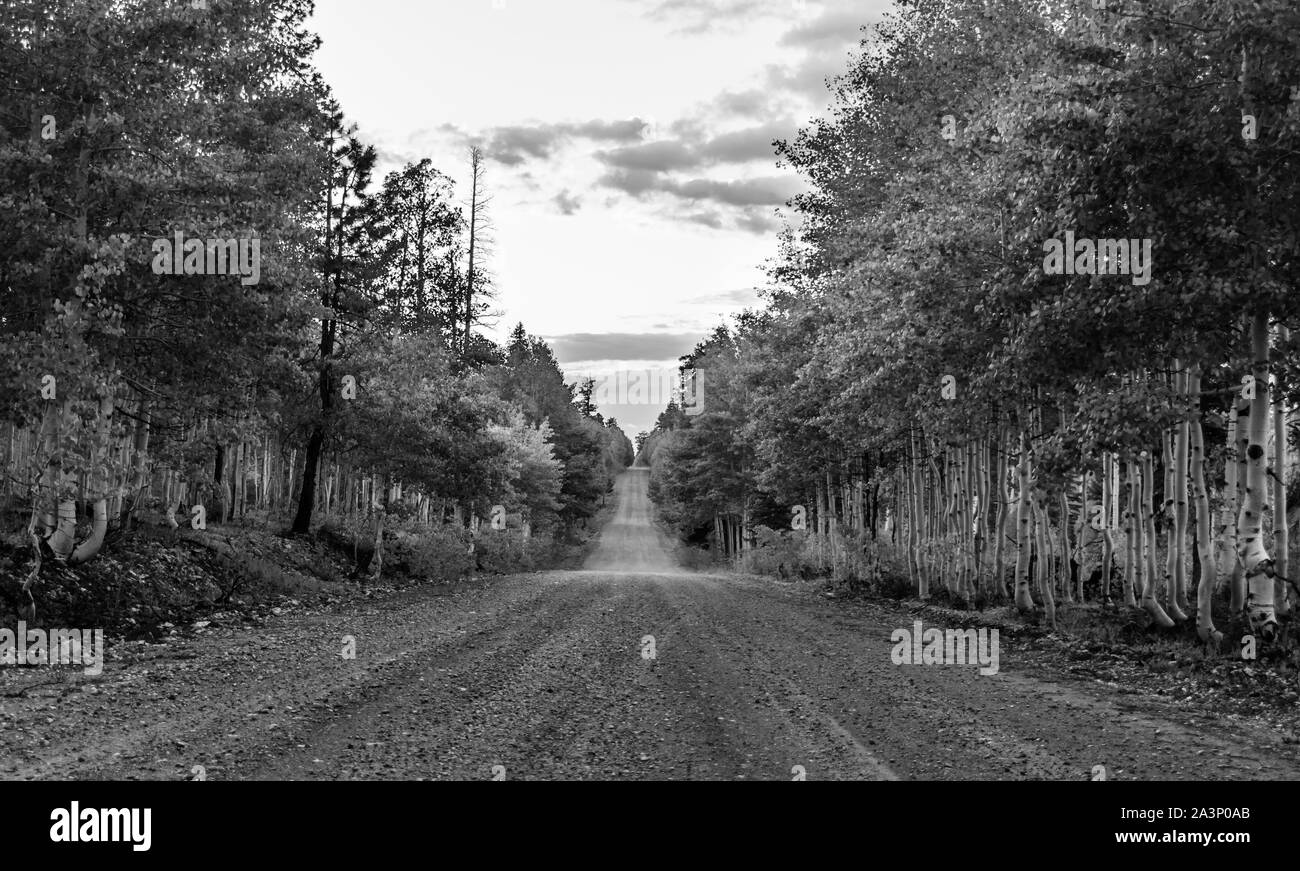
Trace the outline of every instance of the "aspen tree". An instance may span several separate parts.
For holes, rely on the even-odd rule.
[[[1235,513],[1231,520],[1234,531],[1234,547],[1231,586],[1230,607],[1233,614],[1239,614],[1245,609],[1247,589],[1244,563],[1241,558],[1241,546],[1242,528],[1240,522],[1241,511],[1245,503],[1245,490],[1248,476],[1247,461],[1250,436],[1250,410],[1253,400],[1243,397],[1238,404],[1236,436],[1236,450],[1234,454],[1236,491]],[[1256,382],[1256,392],[1265,388]]]
[[[1055,612],[1055,599],[1053,590],[1054,580],[1051,568],[1053,549],[1050,542],[1050,523],[1047,510],[1046,491],[1036,486],[1032,491],[1032,504],[1036,527],[1036,544],[1038,557],[1037,564],[1036,579],[1045,610],[1046,619],[1051,629],[1056,629]]]
[[[1067,489],[1063,487],[1060,494],[1060,508],[1061,512],[1060,533],[1060,543],[1062,603],[1072,603],[1074,599],[1072,589],[1071,567],[1072,557],[1069,524],[1070,516]]]
[[[1123,492],[1124,511],[1123,513],[1124,547],[1123,593],[1126,606],[1137,607],[1137,598],[1139,591],[1140,580],[1136,572],[1136,552],[1140,536],[1136,520],[1137,494],[1135,464],[1130,460],[1125,460],[1124,465],[1126,488]]]
[[[1176,433],[1172,430],[1161,433],[1161,463],[1163,470],[1163,487],[1164,501],[1161,513],[1165,535],[1166,550],[1162,577],[1165,609],[1174,620],[1181,620],[1173,613],[1176,609],[1174,575],[1174,565],[1178,550],[1175,536],[1173,482],[1173,445]]]
[[[979,504],[977,554],[977,589],[987,596],[989,591],[987,582],[988,538],[992,518],[991,503],[992,494],[990,484],[991,453],[993,449],[993,443],[986,437],[980,441],[979,464]]]
[[[1266,459],[1265,442],[1269,419],[1268,373],[1269,355],[1269,338],[1267,312],[1259,311],[1253,317],[1251,330],[1252,368],[1256,389],[1250,405],[1245,490],[1245,497],[1238,516],[1238,552],[1245,576],[1247,616],[1251,627],[1266,641],[1272,641],[1278,630],[1274,600],[1273,564],[1264,543],[1263,524],[1264,497],[1266,492]]]
[[[1007,591],[1004,575],[1004,546],[1006,538],[1005,529],[1008,517],[1008,492],[1007,479],[1008,473],[1009,433],[1004,429],[1000,429],[996,445],[997,457],[996,470],[993,483],[993,490],[997,497],[997,512],[993,528],[994,546],[993,595],[999,600],[1007,598]]]
[[[927,461],[930,485],[927,489],[930,495],[929,506],[929,526],[928,543],[929,557],[931,568],[930,579],[937,578],[944,588],[951,591],[951,579],[944,571],[944,555],[939,545],[942,540],[943,530],[941,525],[943,514],[942,500],[944,491],[942,479],[936,458],[939,448],[930,440]]]
[[[1234,398],[1228,411],[1225,445],[1225,482],[1222,504],[1218,522],[1218,533],[1215,538],[1218,547],[1217,586],[1231,583],[1237,566],[1236,539],[1236,522],[1238,465],[1236,461],[1238,416],[1236,412],[1240,400]]]
[[[1210,507],[1204,472],[1204,439],[1200,413],[1201,368],[1199,364],[1194,364],[1188,376],[1187,394],[1193,399],[1194,415],[1190,423],[1190,472],[1196,507],[1197,541],[1201,572],[1197,594],[1197,624],[1198,636],[1201,640],[1218,644],[1223,636],[1214,626],[1211,613],[1215,576],[1213,553],[1213,541],[1210,531]]]
[[[1273,492],[1273,540],[1275,557],[1275,573],[1277,577],[1274,588],[1275,602],[1278,616],[1290,616],[1291,604],[1285,578],[1289,578],[1289,531],[1287,518],[1288,506],[1286,489],[1287,483],[1287,449],[1286,404],[1279,373],[1275,378],[1273,393],[1275,406],[1273,415],[1274,433]],[[1278,326],[1279,347],[1283,346],[1289,338],[1289,331],[1285,326]]]
[[[1033,490],[1033,499],[1035,526],[1035,543],[1036,551],[1039,555],[1036,574],[1036,587],[1041,597],[1045,587],[1055,590],[1056,581],[1054,568],[1056,548],[1055,532],[1050,517],[1046,490],[1037,485]]]
[[[1147,546],[1146,559],[1142,560],[1141,568],[1143,581],[1142,606],[1162,628],[1172,627],[1174,622],[1160,605],[1156,595],[1156,563],[1155,558],[1156,538],[1152,500],[1154,479],[1153,460],[1150,452],[1144,451],[1141,456],[1141,474],[1142,482],[1139,523],[1143,533],[1142,538]],[[1138,559],[1142,559],[1140,544]]]
[[[1101,516],[1102,520],[1101,587],[1101,594],[1103,603],[1109,603],[1111,586],[1112,564],[1114,553],[1114,536],[1118,526],[1117,517],[1118,506],[1115,487],[1111,479],[1115,473],[1116,459],[1110,452],[1103,455],[1102,504]]]
[[[1089,500],[1089,488],[1093,474],[1089,471],[1079,476],[1080,510],[1075,528],[1077,548],[1076,549],[1078,568],[1075,594],[1081,604],[1085,601],[1084,583],[1091,570],[1091,554],[1088,547],[1096,537],[1088,519],[1092,514],[1092,507]]]
[[[1017,475],[1017,556],[1015,568],[1015,605],[1022,612],[1032,610],[1033,604],[1029,588],[1028,569],[1031,541],[1031,508],[1029,494],[1031,471],[1025,432],[1021,430],[1019,438],[1019,455],[1016,469]]]
[[[1186,414],[1176,429],[1173,463],[1174,520],[1176,551],[1173,579],[1175,590],[1170,600],[1180,613],[1170,615],[1179,621],[1187,619],[1187,612],[1191,610],[1187,595],[1187,534],[1189,510],[1188,499],[1188,462],[1191,423]],[[1179,360],[1175,362],[1178,395],[1186,402],[1190,395],[1190,372],[1181,368]]]
[[[915,564],[918,596],[923,599],[928,598],[928,584],[920,553],[921,541],[921,526],[923,521],[921,477],[919,450],[919,440],[913,427],[910,434],[911,442],[911,474],[912,516],[909,531],[909,557]]]
[[[99,401],[97,424],[98,439],[90,457],[90,467],[93,471],[92,487],[98,494],[93,504],[92,535],[80,544],[75,541],[76,519],[76,503],[72,499],[58,498],[57,519],[47,540],[47,544],[57,560],[74,565],[87,562],[97,554],[103,542],[107,528],[107,499],[103,492],[108,488],[107,477],[103,471],[108,451],[108,440],[114,408],[113,397],[105,392]],[[66,481],[67,477],[60,468],[60,481]]]

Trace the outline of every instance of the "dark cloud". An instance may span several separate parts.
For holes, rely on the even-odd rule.
[[[781,37],[780,44],[819,50],[856,45],[862,37],[861,28],[871,21],[879,20],[879,16],[866,13],[857,7],[829,8],[814,20],[798,25]]]
[[[798,128],[794,122],[786,120],[767,123],[710,137],[692,137],[687,139],[663,140],[596,152],[595,157],[613,170],[642,173],[633,177],[630,187],[622,180],[622,176],[614,175],[615,186],[639,193],[655,185],[645,173],[656,174],[726,163],[742,163],[755,160],[775,160],[774,140],[792,137]]]
[[[489,158],[509,166],[515,166],[532,159],[544,160],[552,157],[559,148],[575,139],[583,139],[605,143],[635,143],[640,141],[647,122],[638,117],[625,120],[591,120],[583,122],[564,122],[541,124],[508,125],[490,128],[477,134],[472,134],[453,125],[444,124],[437,128],[440,133],[451,136],[465,143],[481,146]]]
[[[634,118],[624,121],[590,121],[579,124],[559,125],[572,135],[599,141],[629,142],[639,140],[648,122],[639,118]]]
[[[685,199],[712,201],[732,206],[781,205],[803,190],[805,185],[799,178],[791,176],[778,176],[762,178],[723,181],[707,179],[694,179],[681,183],[666,181],[660,188]]]
[[[716,212],[702,212],[690,215],[686,220],[714,229],[722,229],[723,225],[721,216]]]
[[[725,91],[719,94],[711,101],[713,109],[730,115],[748,118],[771,117],[774,113],[771,107],[773,96],[768,90],[752,89],[739,92]]]
[[[581,199],[571,195],[567,188],[556,195],[553,200],[562,214],[567,216],[575,214],[581,207]]]
[[[543,337],[551,347],[559,363],[605,360],[671,360],[690,352],[704,336],[703,332],[684,333],[580,333]]]
[[[507,126],[495,128],[487,135],[484,150],[488,157],[503,164],[513,166],[522,163],[529,158],[545,159],[550,157],[561,140],[565,138],[555,125],[540,125],[538,126]]]
[[[650,170],[636,169],[614,169],[602,175],[598,180],[597,184],[615,189],[639,198],[648,192],[660,189],[664,181],[659,173]]]
[[[765,235],[770,234],[780,229],[782,225],[775,215],[767,214],[757,210],[747,210],[737,221],[737,228],[756,235]]]
[[[729,206],[774,206],[783,204],[805,189],[805,184],[796,176],[774,176],[734,180],[719,180],[699,178],[678,181],[656,171],[636,169],[614,169],[602,175],[597,184],[620,190],[638,198],[650,192],[658,192],[672,195],[680,199],[694,201],[706,201]]]
[[[693,167],[699,164],[699,158],[690,147],[681,142],[667,140],[623,147],[606,151],[597,152],[596,157],[609,166],[620,169],[637,170],[648,170],[656,172]]]
[[[739,162],[762,159],[774,159],[775,153],[774,140],[791,138],[798,128],[794,121],[776,121],[737,131],[718,135],[700,146],[699,153],[714,161],[723,162]]]

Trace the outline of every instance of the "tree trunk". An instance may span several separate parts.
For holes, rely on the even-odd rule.
[[[1229,523],[1234,530],[1233,543],[1234,550],[1232,557],[1234,561],[1231,578],[1231,597],[1230,610],[1235,615],[1240,613],[1246,608],[1246,580],[1244,567],[1241,557],[1241,536],[1242,532],[1239,521],[1241,510],[1245,503],[1245,488],[1248,475],[1247,466],[1247,456],[1249,444],[1250,416],[1251,401],[1243,398],[1238,404],[1235,452],[1233,456],[1236,465],[1234,514]],[[1256,384],[1256,391],[1263,389],[1262,385]]]
[[[1015,569],[1015,603],[1019,611],[1026,612],[1034,608],[1029,586],[1028,571],[1032,530],[1030,496],[1029,490],[1031,469],[1025,432],[1020,432],[1020,449],[1017,468],[1018,491],[1017,496],[1017,557]]]
[[[1008,468],[1009,438],[1005,433],[999,432],[996,448],[998,452],[995,476],[990,492],[996,494],[997,509],[993,532],[994,540],[994,563],[992,593],[997,601],[1007,598],[1007,590],[1004,574],[1004,549],[1006,537],[1005,531],[1008,512],[1007,481]]]
[[[1249,625],[1266,641],[1272,641],[1277,634],[1278,626],[1275,610],[1273,564],[1265,545],[1262,525],[1267,466],[1265,443],[1269,419],[1268,373],[1269,355],[1268,313],[1260,311],[1253,318],[1251,331],[1252,347],[1252,371],[1255,381],[1255,393],[1250,405],[1245,496],[1238,518],[1238,553],[1244,572],[1247,590],[1246,602]]]
[[[1276,577],[1274,591],[1277,614],[1281,617],[1288,617],[1291,611],[1289,591],[1283,578],[1289,578],[1289,547],[1288,508],[1286,488],[1287,482],[1287,450],[1286,403],[1279,372],[1274,390],[1274,458],[1273,503],[1274,513],[1273,528]],[[1279,343],[1285,343],[1290,336],[1286,327],[1279,327],[1278,332]]]
[[[1036,488],[1031,496],[1036,528],[1036,545],[1038,556],[1036,576],[1045,611],[1045,615],[1049,626],[1055,631],[1055,600],[1053,588],[1054,582],[1051,569],[1053,550],[1050,543],[1050,525],[1045,491]]]
[[[1210,507],[1204,472],[1204,439],[1200,411],[1201,370],[1199,364],[1194,364],[1189,374],[1188,393],[1192,398],[1195,415],[1190,424],[1190,465],[1191,479],[1196,505],[1196,534],[1200,571],[1196,608],[1198,637],[1203,641],[1213,641],[1216,645],[1222,638],[1212,621],[1212,601],[1216,575],[1213,556],[1213,542],[1210,532]]]
[[[1164,628],[1172,627],[1174,622],[1160,605],[1156,595],[1155,566],[1156,535],[1154,521],[1153,498],[1154,472],[1152,455],[1144,450],[1141,459],[1141,489],[1138,524],[1140,531],[1137,557],[1139,561],[1142,580],[1142,606],[1158,625]],[[1148,548],[1144,556],[1143,543]]]
[[[1127,482],[1127,490],[1124,495],[1125,510],[1123,518],[1124,526],[1124,557],[1123,592],[1126,606],[1138,607],[1137,597],[1140,593],[1140,578],[1137,572],[1137,554],[1140,548],[1140,538],[1141,532],[1137,520],[1137,508],[1139,500],[1137,481],[1136,464],[1131,460],[1124,463]]]
[[[1115,519],[1117,508],[1116,490],[1112,480],[1115,469],[1116,457],[1107,452],[1103,457],[1102,503],[1101,507],[1102,543],[1101,564],[1100,568],[1101,600],[1105,605],[1110,603],[1111,582],[1114,551],[1114,536],[1116,529]]]
[[[1071,573],[1072,555],[1072,549],[1070,537],[1070,516],[1067,490],[1063,488],[1060,495],[1061,520],[1060,527],[1061,541],[1060,553],[1061,563],[1062,603],[1072,603],[1074,598],[1072,590],[1073,578]]]

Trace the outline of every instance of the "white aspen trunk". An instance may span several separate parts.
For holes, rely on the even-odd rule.
[[[1279,372],[1274,389],[1274,499],[1273,541],[1275,557],[1275,603],[1278,617],[1288,617],[1291,611],[1290,592],[1284,579],[1289,577],[1289,547],[1288,506],[1286,488],[1288,482],[1287,467],[1287,455],[1286,405]],[[1279,345],[1290,339],[1287,327],[1278,327]]]
[[[897,480],[896,493],[898,494],[899,522],[903,524],[906,531],[906,535],[902,543],[906,556],[909,578],[909,584],[912,589],[919,589],[919,582],[916,575],[913,557],[914,550],[911,544],[911,532],[915,525],[912,515],[912,500],[910,484],[910,469],[900,468],[897,473]]]
[[[1215,628],[1212,618],[1212,600],[1216,577],[1211,532],[1209,499],[1204,474],[1204,439],[1200,413],[1201,368],[1199,364],[1194,364],[1188,376],[1188,393],[1193,399],[1195,414],[1190,425],[1190,472],[1196,507],[1197,541],[1201,571],[1197,594],[1197,630],[1200,640],[1217,644],[1222,640],[1222,634]]]
[[[1076,587],[1076,595],[1080,604],[1085,602],[1085,583],[1091,572],[1092,564],[1089,547],[1093,544],[1096,536],[1089,523],[1092,508],[1089,498],[1089,489],[1092,478],[1092,472],[1085,472],[1080,478],[1080,513],[1075,527],[1076,533],[1078,571]]]
[[[997,446],[998,452],[993,492],[997,494],[997,510],[993,533],[994,539],[994,566],[992,588],[992,595],[998,600],[1006,599],[1008,594],[1004,576],[1004,555],[1006,535],[1005,530],[1008,516],[1007,459],[1009,451],[1009,437],[1000,431]]]
[[[1163,470],[1163,486],[1164,502],[1160,512],[1163,523],[1166,552],[1161,575],[1162,582],[1163,604],[1167,614],[1176,621],[1181,621],[1175,613],[1176,603],[1174,576],[1174,563],[1177,552],[1174,524],[1173,473],[1173,452],[1174,430],[1161,433],[1161,462]]]
[[[929,494],[928,528],[927,547],[931,569],[928,575],[927,585],[937,579],[944,588],[951,591],[951,579],[943,569],[943,554],[938,546],[942,540],[941,513],[942,483],[936,459],[937,450],[932,440],[927,461],[930,485],[927,489]]]
[[[1132,517],[1133,540],[1129,550],[1134,572],[1134,594],[1140,602],[1149,583],[1146,574],[1148,567],[1145,558],[1145,519],[1141,504],[1143,489],[1141,460],[1129,463],[1130,477],[1130,502]]]
[[[1061,586],[1063,603],[1072,603],[1074,599],[1072,589],[1071,565],[1072,561],[1072,544],[1070,538],[1070,520],[1069,501],[1066,489],[1063,488],[1060,495],[1061,522],[1060,527]]]
[[[1255,313],[1251,327],[1252,350],[1252,373],[1255,379],[1255,394],[1250,406],[1245,487],[1245,497],[1238,516],[1238,554],[1245,574],[1247,616],[1250,626],[1264,641],[1271,641],[1276,637],[1278,626],[1275,609],[1273,563],[1264,544],[1263,515],[1267,465],[1265,445],[1269,420],[1268,372],[1269,356],[1269,341],[1267,312]]]
[[[1015,570],[1015,603],[1018,611],[1025,612],[1034,609],[1029,587],[1028,570],[1032,529],[1029,490],[1031,469],[1025,434],[1022,429],[1019,443],[1020,449],[1017,467],[1017,556]]]
[[[978,530],[976,544],[976,581],[977,593],[983,593],[987,599],[990,591],[987,576],[990,527],[993,516],[991,508],[990,468],[992,447],[987,435],[981,442],[979,451],[978,490],[979,507],[978,516]]]
[[[1231,579],[1230,611],[1235,615],[1241,613],[1246,608],[1246,581],[1244,568],[1241,558],[1241,530],[1239,522],[1240,513],[1245,502],[1245,490],[1247,475],[1247,453],[1249,445],[1250,415],[1251,401],[1243,399],[1239,402],[1236,433],[1236,449],[1234,455],[1236,470],[1236,492],[1235,511],[1230,523],[1234,529],[1234,561]]]
[[[1174,449],[1174,517],[1176,550],[1173,579],[1175,588],[1172,600],[1179,613],[1170,615],[1180,621],[1187,619],[1187,614],[1191,609],[1187,594],[1188,581],[1187,566],[1188,547],[1187,534],[1189,516],[1188,493],[1188,470],[1191,421],[1185,418],[1177,428]],[[1190,396],[1190,372],[1180,370],[1177,374],[1179,395],[1185,398]]]
[[[1123,593],[1126,606],[1137,608],[1138,582],[1135,553],[1139,534],[1136,528],[1136,509],[1138,500],[1135,465],[1132,461],[1124,461],[1125,477],[1127,481],[1127,490],[1123,491],[1124,510],[1123,515],[1124,549]]]
[[[928,585],[920,554],[921,542],[921,527],[924,517],[923,511],[919,448],[919,441],[914,430],[911,435],[912,451],[912,466],[911,470],[912,482],[912,516],[909,531],[909,549],[912,559],[916,564],[918,597],[922,599],[929,598]]]
[[[58,504],[58,518],[54,533],[49,538],[47,543],[57,559],[74,565],[87,562],[97,554],[103,542],[107,528],[107,499],[103,492],[108,486],[108,476],[103,472],[104,464],[100,461],[113,450],[109,447],[101,449],[97,446],[90,456],[90,465],[94,475],[92,486],[97,492],[93,508],[93,522],[91,535],[79,545],[75,543],[76,515],[76,502],[70,499],[61,499]],[[105,396],[100,399],[97,421],[98,444],[106,444],[111,427],[114,404],[111,396]]]
[[[1117,506],[1116,491],[1113,481],[1113,476],[1115,472],[1116,460],[1112,454],[1103,454],[1102,507],[1102,548],[1100,572],[1101,596],[1103,603],[1110,603],[1110,596],[1114,550],[1114,535],[1118,526],[1116,519]]]
[[[1215,541],[1217,549],[1217,567],[1216,571],[1217,585],[1229,584],[1237,562],[1235,525],[1237,491],[1236,434],[1238,422],[1236,412],[1237,402],[1235,398],[1228,412],[1225,446],[1225,485],[1223,491],[1223,502],[1217,522]]]
[[[976,539],[976,511],[979,511],[979,489],[975,485],[975,442],[966,442],[966,446],[962,450],[962,529],[962,542],[966,543],[962,550],[962,572],[966,579],[966,595],[974,601],[976,590],[976,581],[975,560],[979,545]]]
[[[1142,608],[1150,614],[1156,624],[1165,629],[1175,624],[1157,600],[1155,550],[1156,538],[1152,500],[1154,496],[1153,490],[1154,478],[1153,460],[1150,452],[1143,451],[1141,457],[1141,487],[1138,526],[1141,531],[1137,556],[1139,560],[1142,579]],[[1144,555],[1142,548],[1144,542],[1148,549]]]
[[[1036,580],[1045,610],[1045,616],[1050,627],[1056,630],[1055,611],[1055,603],[1051,565],[1053,550],[1050,543],[1050,524],[1046,506],[1046,493],[1040,489],[1034,489],[1030,498],[1036,527],[1036,547],[1037,551]]]

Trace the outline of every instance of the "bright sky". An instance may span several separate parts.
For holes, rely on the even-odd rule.
[[[726,317],[754,304],[764,262],[775,256],[783,202],[802,188],[797,175],[777,166],[771,140],[789,138],[830,103],[823,79],[843,71],[863,25],[880,19],[886,0],[340,0],[318,0],[313,25],[324,41],[317,62],[349,117],[383,157],[376,180],[402,164],[426,157],[456,182],[459,198],[468,199],[467,147],[479,143],[486,152],[494,243],[489,262],[501,315],[489,333],[501,341],[516,322],[550,342],[568,376],[610,376],[618,370],[666,370]],[[601,406],[631,434],[651,427],[663,404]]]

